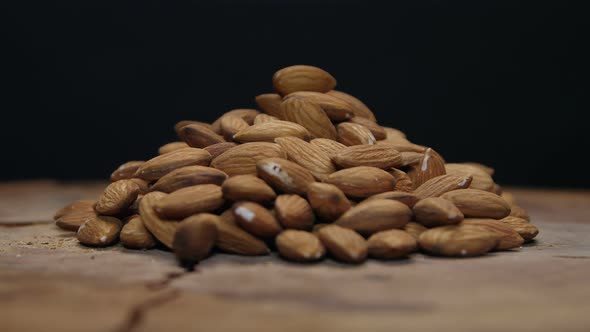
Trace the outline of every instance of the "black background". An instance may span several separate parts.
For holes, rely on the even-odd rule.
[[[362,1],[233,1],[185,2],[157,1],[119,2],[93,1],[59,2],[50,1],[3,3],[4,58],[1,137],[3,144],[2,180],[49,177],[64,179],[104,178],[123,161],[150,158],[161,144],[174,140],[173,124],[181,118],[211,121],[229,109],[254,107],[254,95],[271,91],[271,75],[279,68],[294,64],[309,64],[324,68],[338,79],[338,88],[359,97],[372,108],[381,124],[403,129],[414,142],[434,147],[449,161],[479,161],[497,168],[497,182],[514,185],[590,187],[585,157],[589,142],[584,113],[589,109],[581,106],[588,92],[586,11],[572,2],[562,1],[460,1]]]

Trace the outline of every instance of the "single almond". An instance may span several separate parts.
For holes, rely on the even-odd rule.
[[[297,91],[306,91],[327,92],[333,89],[336,85],[336,81],[334,77],[327,72],[317,67],[302,65],[296,65],[284,68],[274,73],[272,80],[275,91],[284,96]]]
[[[136,172],[146,161],[130,161],[125,163],[120,166],[111,174],[110,179],[113,182],[118,181],[124,179],[129,179],[133,177]]]
[[[330,119],[335,122],[345,121],[351,119],[354,115],[349,104],[337,98],[324,93],[305,91],[298,91],[285,96],[285,99],[290,98],[301,98],[309,100],[319,105]]]
[[[157,243],[154,237],[147,229],[144,225],[142,220],[140,216],[135,216],[130,219],[123,227],[120,233],[120,240],[123,246],[130,249],[149,249],[155,247]]]
[[[517,205],[512,205],[511,207],[510,216],[525,219],[525,220],[530,222],[530,217],[527,211],[521,207]]]
[[[208,123],[203,122],[199,121],[189,120],[181,120],[175,124],[174,129],[178,137],[182,140],[185,140],[182,136],[181,129],[186,126],[188,125],[192,125],[193,124],[202,126],[207,128],[208,129],[213,130],[212,126]]]
[[[380,193],[393,190],[395,186],[395,180],[392,175],[381,169],[373,167],[360,166],[341,170],[330,174],[325,181],[336,186],[344,192],[347,196],[359,198],[363,198]]]
[[[255,236],[265,239],[272,239],[282,231],[282,229],[279,223],[273,215],[264,207],[254,202],[238,202],[233,207],[233,213],[236,221],[246,231]]]
[[[375,122],[366,118],[357,116],[356,116],[349,120],[349,122],[361,125],[365,127],[371,131],[376,140],[383,140],[387,138],[387,134],[384,128],[379,125]]]
[[[65,230],[73,231],[77,231],[82,224],[87,221],[96,217],[97,215],[91,206],[90,210],[84,209],[74,210],[59,216],[56,220],[56,225],[61,228]]]
[[[270,253],[270,251],[266,244],[261,240],[245,231],[234,223],[233,211],[230,208],[229,213],[232,218],[230,219],[227,218],[227,213],[223,213],[222,216],[215,221],[217,229],[217,236],[216,247],[225,252],[229,253],[249,256],[266,255]]]
[[[288,260],[299,262],[307,262],[319,260],[325,255],[325,248],[317,237],[313,234],[305,231],[297,230],[286,230],[277,236],[275,242],[280,255]]]
[[[462,190],[456,190],[448,192],[440,196],[442,198],[450,201],[456,205],[466,217],[473,217],[497,219],[501,219],[509,215],[511,209],[507,202],[503,200],[500,196],[494,194],[486,191],[475,189],[464,189]]]
[[[410,177],[404,172],[398,169],[394,168],[388,170],[388,171],[394,178],[396,182],[394,190],[397,191],[408,192],[412,192],[414,189],[414,185]]]
[[[403,229],[409,234],[417,240],[419,239],[420,234],[429,229],[427,228],[421,224],[414,222],[408,222],[404,227]]]
[[[96,202],[97,201],[91,200],[77,200],[72,202],[55,212],[53,219],[56,220],[65,215],[75,212],[93,212],[93,208]]]
[[[405,139],[407,138],[406,134],[402,131],[398,129],[389,127],[386,127],[382,126],[382,127],[386,134],[386,136],[385,140],[390,141],[396,141],[400,139],[400,138]]]
[[[307,200],[298,195],[284,194],[286,195],[279,195],[276,200],[274,205],[276,217],[283,227],[289,229],[310,230],[314,224],[315,216],[311,207]]]
[[[473,166],[479,168],[489,175],[489,176],[493,176],[495,173],[495,169],[491,167],[480,163],[472,162],[466,162],[461,164],[466,165],[468,165]]]
[[[220,185],[229,177],[222,171],[211,167],[199,166],[186,166],[177,169],[165,175],[150,187],[150,191],[158,191],[167,193],[171,193],[182,188],[202,184],[211,184]]]
[[[157,180],[166,174],[176,169],[186,166],[195,165],[208,166],[211,160],[211,155],[205,150],[194,148],[184,148],[162,155],[156,157],[151,159],[138,168],[134,176],[149,181]]]
[[[419,200],[417,196],[412,193],[400,191],[389,191],[367,197],[367,200],[382,199],[392,200],[397,201],[404,204],[412,209]]]
[[[203,184],[182,188],[164,197],[154,204],[154,208],[160,217],[167,219],[182,219],[198,213],[209,212],[213,211],[221,207],[225,201],[220,186],[212,184]]]
[[[308,187],[307,197],[312,208],[319,217],[327,221],[334,221],[351,208],[351,204],[342,191],[337,186],[326,183],[313,182]]]
[[[210,153],[213,160],[214,157],[215,158],[223,153],[228,150],[236,146],[237,146],[237,144],[233,142],[223,142],[215,144],[205,147],[204,150]]]
[[[523,238],[525,242],[530,242],[538,235],[539,231],[537,227],[531,224],[525,219],[511,216],[509,216],[499,220],[506,224],[516,231]]]
[[[335,140],[337,137],[336,129],[326,114],[317,103],[301,98],[293,97],[284,100],[281,104],[281,118],[287,121],[290,121],[299,124],[307,129],[312,137],[313,138],[327,138]]]
[[[499,242],[499,237],[497,234],[475,225],[461,224],[459,225],[450,225],[433,228],[423,232],[420,236],[418,240],[420,248],[429,254],[439,256],[462,257],[470,257],[484,255],[497,246]]]
[[[413,152],[409,151],[411,152],[400,152],[401,157],[402,161],[400,167],[405,167],[412,166],[418,164],[422,161],[424,154],[424,153],[417,152]]]
[[[377,199],[364,202],[353,207],[343,214],[335,223],[340,226],[352,229],[363,235],[370,235],[385,230],[397,228],[402,228],[412,217],[412,210],[406,205],[397,201],[382,199]]]
[[[168,143],[162,146],[158,149],[158,153],[161,155],[174,151],[185,148],[188,148],[189,146],[186,142],[180,141],[176,141],[178,142],[174,142]]]
[[[357,118],[358,117],[366,118],[372,121],[376,122],[376,119],[372,111],[361,101],[355,97],[346,93],[336,90],[332,90],[326,93],[329,95],[335,97],[345,102],[351,106],[351,109]]]
[[[448,174],[433,178],[427,181],[416,189],[413,193],[417,196],[422,199],[429,197],[438,197],[443,194],[447,192],[455,190],[469,188],[472,178],[471,176],[455,175]]]
[[[396,259],[405,257],[417,250],[417,241],[413,236],[402,230],[393,229],[391,230],[381,231],[370,236],[367,241],[369,255],[375,258],[384,259]]]
[[[277,117],[270,115],[262,113],[258,115],[257,115],[254,121],[253,125],[255,125],[270,122],[279,120]],[[280,110],[280,101],[278,105],[278,106]]]
[[[422,157],[418,163],[409,166],[409,169],[407,173],[415,187],[416,188],[420,186],[425,182],[432,178],[446,174],[445,167],[445,161],[440,155],[430,148],[428,148],[424,153]]]
[[[96,216],[96,217],[89,219],[80,226],[77,232],[77,238],[80,243],[89,246],[102,247],[110,245],[117,241],[122,225],[121,221],[118,218],[106,216]]]
[[[485,229],[498,235],[499,237],[499,242],[495,249],[496,250],[507,250],[520,247],[524,243],[524,239],[520,236],[518,232],[505,223],[492,219],[488,219],[468,218],[464,220],[463,219],[462,224],[476,225],[485,228]]]
[[[145,195],[140,202],[140,208],[139,208],[141,220],[143,221],[144,225],[154,237],[168,248],[172,248],[173,239],[178,223],[178,222],[171,220],[166,220],[162,218],[155,212],[154,207],[161,199],[167,196],[167,194],[160,192],[152,192]]]
[[[237,133],[250,127],[250,126],[243,118],[233,115],[228,115],[230,116],[225,116],[221,118],[220,123],[222,133],[225,140],[229,141],[233,141],[234,137]]]
[[[327,175],[336,171],[336,169],[328,155],[324,153],[321,149],[314,145],[301,139],[294,137],[282,137],[275,140],[276,143],[280,145],[287,154],[288,159],[300,165],[310,171],[316,179],[320,179]]]
[[[97,201],[94,208],[97,213],[103,215],[119,215],[125,212],[137,197],[140,189],[135,182],[128,180],[119,180],[108,185]]]
[[[206,127],[200,125],[194,124],[189,125],[185,126],[180,130],[181,136],[186,143],[190,146],[196,148],[202,148],[218,143],[225,142],[225,139],[220,135],[216,133],[212,130]]]
[[[285,159],[275,158],[267,158],[259,161],[256,165],[257,171],[257,175],[264,180],[274,188],[284,193],[298,194],[302,195],[306,193],[308,185],[315,181],[313,175],[306,169],[299,165]]]
[[[296,123],[286,121],[276,120],[247,127],[244,129],[236,133],[233,137],[235,141],[244,143],[247,142],[274,142],[276,138],[291,136],[306,140],[310,140],[310,134],[304,127]]]
[[[512,207],[516,205],[516,200],[513,194],[509,192],[505,191],[504,190],[500,196]]]
[[[387,169],[398,166],[401,162],[401,156],[398,151],[385,145],[374,145],[370,146],[364,145],[352,145],[341,150],[332,157],[332,161],[337,165],[343,168],[347,168],[359,166],[370,166],[383,169]]]
[[[133,203],[128,207],[127,212],[128,217],[127,218],[134,215],[139,215],[139,207],[142,197],[143,199],[144,194],[139,194]]]
[[[233,109],[225,113],[217,119],[211,124],[211,129],[218,134],[222,134],[221,121],[224,117],[229,116],[235,116],[241,118],[245,121],[250,125],[252,125],[255,118],[260,112],[255,109]]]
[[[173,250],[176,257],[182,264],[188,266],[189,268],[209,255],[217,239],[217,230],[216,221],[219,217],[215,215],[203,213],[187,218],[179,223],[173,239]]]
[[[345,122],[338,124],[337,129],[338,137],[338,141],[343,144],[348,146],[357,145],[372,145],[376,143],[376,139],[369,129],[365,127],[355,123],[348,122]]]
[[[281,112],[280,105],[282,101],[282,97],[278,94],[273,93],[271,94],[263,94],[256,96],[255,100],[257,104],[266,114],[279,118],[281,117]]]
[[[348,263],[359,263],[364,262],[368,254],[368,246],[366,240],[353,230],[335,225],[328,225],[318,230],[318,235],[322,244],[326,247],[329,253],[338,260]]]
[[[384,140],[378,141],[374,144],[386,144],[391,146],[395,149],[400,152],[415,152],[422,153],[426,151],[427,147],[413,143],[404,138],[400,137],[395,137],[391,139],[388,138]]]
[[[241,201],[248,200],[263,204],[274,201],[277,195],[271,187],[263,180],[253,175],[238,175],[228,179],[223,183],[222,188],[223,195],[225,199],[233,201]]]
[[[311,140],[310,143],[318,148],[326,154],[330,158],[346,147],[346,145],[330,139],[321,138],[318,138]]]
[[[436,197],[431,197],[420,200],[413,208],[414,216],[416,221],[428,227],[433,227],[460,223],[464,218],[463,213],[451,202],[442,198]]]
[[[256,163],[260,160],[268,158],[286,158],[286,154],[284,151],[278,144],[265,142],[252,142],[238,145],[228,150],[217,157],[211,162],[211,167],[219,169],[223,171],[230,176],[249,174],[256,174]]]
[[[142,195],[147,194],[145,193],[149,192],[150,186],[150,184],[145,180],[138,178],[133,178],[129,179],[129,180],[137,185],[139,189],[139,194]]]
[[[494,187],[494,182],[490,175],[485,171],[479,167],[468,164],[448,163],[445,165],[446,173],[451,174],[467,176],[471,176],[472,180],[471,184],[469,188],[474,189],[478,189],[486,191],[493,191]]]

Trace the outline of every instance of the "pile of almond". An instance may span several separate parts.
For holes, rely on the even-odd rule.
[[[173,250],[181,263],[191,265],[210,256],[215,251],[244,255],[265,255],[275,250],[286,260],[301,262],[317,261],[327,256],[342,262],[361,263],[369,256],[379,259],[397,259],[418,251],[431,255],[461,257],[482,255],[492,251],[518,248],[538,235],[538,229],[529,222],[529,216],[492,179],[493,169],[477,163],[448,163],[432,148],[412,143],[400,130],[379,125],[372,111],[357,98],[335,89],[337,80],[324,70],[310,66],[297,65],[278,70],[272,78],[275,93],[258,95],[256,99],[259,109],[234,109],[224,114],[211,124],[189,120],[179,121],[174,128],[180,140],[160,147],[158,156],[146,161],[127,161],[111,174],[111,183],[96,201],[75,201],[55,214],[56,225],[64,229],[76,231],[79,242],[88,246],[110,246],[119,242],[129,249],[150,249],[162,245]]]

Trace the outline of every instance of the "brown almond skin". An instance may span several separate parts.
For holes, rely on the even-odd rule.
[[[261,240],[240,228],[235,222],[232,209],[230,209],[223,213],[221,217],[217,218],[215,222],[217,229],[217,236],[216,247],[223,251],[228,253],[249,256],[268,255],[270,251],[266,244]]]
[[[502,222],[506,224],[516,231],[523,238],[525,242],[530,242],[538,235],[539,231],[537,227],[531,224],[525,219],[512,216],[508,216],[500,220]]]
[[[327,72],[317,67],[305,65],[295,65],[281,69],[274,73],[272,80],[275,91],[284,96],[297,91],[304,91],[327,92],[333,89],[336,85],[336,81],[334,77]]]
[[[119,180],[108,185],[99,198],[94,208],[97,213],[103,215],[119,215],[125,212],[130,205],[134,202],[138,195],[140,190],[139,186],[135,183],[129,180]]]
[[[203,166],[208,166],[211,161],[211,155],[206,151],[202,149],[192,148],[186,148],[184,149],[180,149],[151,159],[138,168],[134,176],[149,181],[153,181],[157,180],[168,173],[176,169],[186,166],[196,165]]]
[[[123,227],[120,233],[120,240],[123,246],[130,249],[150,249],[156,246],[157,242],[153,236],[145,227],[142,221],[140,216],[135,216],[130,219]]]
[[[145,180],[137,178],[132,178],[128,180],[132,182],[134,182],[139,188],[139,194],[142,195],[143,195],[149,192],[150,186],[150,184]]]
[[[363,126],[358,124],[348,122],[345,122],[338,124],[337,129],[338,137],[338,141],[343,144],[347,146],[362,145],[373,145],[377,141],[373,134],[372,134],[370,130]]]
[[[246,128],[236,133],[233,137],[234,141],[243,143],[250,142],[275,142],[275,139],[281,137],[296,137],[306,141],[310,139],[310,135],[306,128],[296,123],[287,121],[275,120],[277,121],[272,121],[254,125]]]
[[[189,146],[186,142],[178,141],[179,142],[174,142],[168,143],[160,147],[158,150],[159,155],[161,155],[177,150],[184,148],[188,148]]]
[[[88,220],[80,226],[77,232],[77,238],[80,243],[88,246],[101,247],[108,246],[115,243],[117,241],[122,225],[121,221],[117,218],[108,216],[96,216],[96,217]]]
[[[281,120],[278,117],[267,114],[262,113],[258,115],[257,115],[255,119],[253,124],[255,125],[269,122]]]
[[[418,241],[419,235],[428,229],[424,226],[418,223],[414,222],[408,222],[404,227],[405,231],[412,236]]]
[[[185,126],[180,130],[180,134],[184,141],[190,146],[196,148],[203,148],[218,143],[225,142],[225,139],[220,135],[216,133],[212,130],[200,125],[191,124],[186,126]]]
[[[396,182],[394,190],[397,191],[406,192],[410,192],[414,191],[414,185],[408,174],[398,169],[394,168],[388,170],[388,171],[394,178]]]
[[[182,188],[202,184],[211,184],[220,185],[229,177],[224,172],[211,167],[199,166],[185,166],[177,169],[165,175],[150,187],[150,191],[158,191],[167,193],[171,193]]]
[[[453,202],[466,217],[501,219],[509,215],[511,210],[509,204],[497,195],[486,191],[475,189],[465,189],[461,190],[456,190],[448,192],[440,196],[442,198]]]
[[[205,147],[204,150],[210,153],[213,160],[214,157],[215,158],[223,153],[228,150],[238,145],[237,143],[231,142],[223,142],[215,144]]]
[[[82,224],[87,221],[96,217],[97,215],[95,211],[91,208],[90,210],[75,210],[65,214],[61,215],[56,221],[56,225],[61,228],[65,230],[73,231],[77,231]]]
[[[446,174],[445,165],[445,161],[440,155],[430,148],[428,148],[424,153],[418,163],[409,166],[407,174],[412,181],[415,188],[419,187],[421,185],[432,178]]]
[[[311,207],[307,200],[298,195],[279,195],[276,200],[274,205],[276,217],[282,226],[287,229],[310,230],[315,222],[315,216]]]
[[[184,140],[181,134],[181,129],[186,126],[191,124],[200,125],[208,129],[212,130],[212,126],[208,123],[198,121],[190,120],[181,120],[175,124],[174,129],[178,137],[182,140]]]
[[[256,175],[256,163],[260,160],[268,158],[286,158],[286,154],[284,151],[278,144],[265,142],[253,142],[251,143],[244,143],[228,150],[217,157],[211,162],[211,167],[219,169],[223,171],[230,176],[249,174]]]
[[[374,137],[378,140],[383,140],[387,138],[386,130],[375,122],[366,118],[356,116],[349,120],[349,122],[361,125],[365,127],[370,130]]]
[[[329,159],[347,146],[343,144],[334,140],[323,138],[316,138],[312,140],[309,143],[315,146],[326,154]]]
[[[245,120],[240,117],[232,115],[228,115],[230,116],[225,116],[220,119],[220,124],[224,139],[228,141],[234,141],[234,137],[237,133],[250,127],[250,126]]]
[[[213,184],[204,184],[182,188],[164,197],[154,204],[154,208],[160,217],[167,219],[183,219],[198,213],[209,212],[213,211],[221,207],[224,203],[221,187]]]
[[[520,247],[524,243],[524,239],[520,236],[518,232],[505,223],[501,221],[490,219],[468,218],[464,220],[463,219],[462,224],[476,225],[484,228],[491,232],[496,233],[499,237],[499,242],[495,249],[496,250],[507,250]]]
[[[367,239],[369,256],[380,259],[397,259],[406,257],[417,249],[417,241],[413,236],[402,230],[393,229],[379,232],[374,234]]]
[[[311,173],[306,169],[297,164],[287,160],[278,158],[269,158],[258,161],[256,165],[257,175],[269,184],[274,188],[283,193],[304,195],[307,191],[308,185],[316,180]]]
[[[275,139],[275,142],[280,145],[287,154],[289,160],[298,164],[310,171],[315,178],[319,179],[326,175],[330,174],[336,171],[336,169],[329,156],[325,153],[317,146],[296,137],[283,137]]]
[[[461,225],[450,225],[433,228],[423,232],[418,239],[419,247],[428,254],[439,256],[458,257],[470,257],[484,255],[497,246],[499,242],[499,237],[495,234],[475,225],[459,224]]]
[[[424,153],[414,152],[400,152],[400,153],[402,160],[400,167],[406,167],[414,165],[420,163],[424,155]]]
[[[256,96],[255,100],[260,109],[262,109],[265,113],[275,117],[280,118],[281,114],[280,105],[282,101],[282,97],[279,94],[272,93],[268,94],[263,94]]]
[[[472,181],[469,189],[476,189],[493,192],[495,184],[492,178],[486,171],[479,167],[468,164],[454,163],[449,163],[445,164],[446,174],[452,174],[466,176],[472,176]]]
[[[351,109],[355,116],[369,119],[371,121],[376,122],[376,119],[372,111],[361,101],[355,97],[346,93],[337,90],[333,90],[326,93],[329,95],[335,97],[347,103],[352,107]]]
[[[244,120],[248,125],[252,125],[255,118],[260,112],[255,109],[234,109],[225,113],[216,120],[211,124],[211,129],[216,133],[221,135],[222,133],[221,122],[224,117],[231,116],[235,116],[240,118]]]
[[[93,200],[76,200],[69,204],[56,211],[53,217],[54,220],[58,220],[62,216],[75,212],[84,212],[82,211],[90,212],[94,212],[93,208],[96,202]]]
[[[447,192],[460,189],[464,189],[469,188],[472,179],[471,176],[457,175],[448,174],[440,176],[430,179],[416,189],[414,192],[419,198],[423,199],[429,197],[438,197]]]
[[[215,222],[217,216],[205,213],[190,217],[180,222],[175,233],[173,243],[173,250],[176,257],[183,265],[190,267],[207,257],[210,253],[217,239],[217,228]]]
[[[385,140],[391,141],[395,141],[401,139],[405,139],[407,138],[405,133],[398,129],[387,127],[382,126],[382,127],[386,133],[386,138]]]
[[[281,105],[281,118],[287,121],[296,122],[308,130],[312,138],[326,138],[336,140],[337,138],[337,133],[334,126],[326,114],[318,104],[307,99],[303,98],[291,97],[293,98],[284,99]]]
[[[385,199],[397,201],[402,203],[406,205],[412,209],[419,200],[417,196],[413,194],[408,192],[398,191],[390,191],[382,193],[373,195],[367,198],[367,200],[381,199]]]
[[[254,236],[266,239],[272,239],[282,231],[282,229],[279,223],[269,210],[258,204],[253,202],[240,202],[233,205],[233,214],[237,223],[245,230]]]
[[[129,161],[119,166],[111,175],[110,178],[111,182],[118,181],[124,179],[129,179],[133,177],[138,168],[142,166],[146,161]]]
[[[280,255],[287,260],[298,262],[307,262],[316,261],[322,258],[325,254],[325,248],[317,237],[313,234],[305,231],[295,230],[285,230],[275,238],[275,242]]]
[[[276,196],[277,196],[273,189],[263,180],[253,175],[238,175],[228,179],[223,183],[222,188],[223,195],[225,199],[233,201],[244,201],[248,200],[262,204],[268,204],[275,200]]]
[[[392,191],[395,186],[395,180],[392,175],[385,171],[374,167],[360,166],[341,170],[331,174],[326,178],[325,182],[335,185],[345,193],[348,197],[364,198],[387,191]]]
[[[374,145],[370,146],[364,145],[355,145],[353,146],[349,146],[341,150],[332,157],[332,161],[341,168],[347,168],[361,166],[370,166],[384,169],[388,169],[400,165],[402,160],[400,153],[396,150],[386,145]]]
[[[306,99],[319,105],[329,118],[334,122],[346,121],[351,119],[354,115],[349,104],[337,98],[324,93],[308,91],[298,91],[285,96],[285,99],[290,98],[301,98]]]
[[[511,216],[524,219],[530,222],[530,217],[525,209],[517,205],[512,205],[511,207],[510,216]]]
[[[366,260],[368,253],[368,245],[365,239],[353,230],[335,225],[332,224],[319,228],[318,235],[322,243],[333,257],[342,262],[357,264],[364,262]]]
[[[167,196],[167,194],[160,192],[150,192],[144,196],[141,200],[139,208],[140,216],[145,226],[148,230],[156,239],[167,247],[172,248],[173,237],[177,228],[178,222],[171,220],[167,220],[160,217],[158,215],[154,209],[154,206],[163,198]]]
[[[427,149],[427,147],[415,144],[411,142],[404,138],[398,136],[392,139],[388,138],[384,140],[378,141],[374,144],[385,144],[391,146],[395,149],[401,153],[404,152],[413,152],[424,153]]]
[[[329,221],[335,220],[351,208],[351,203],[340,189],[334,185],[326,183],[313,182],[308,187],[307,197],[313,210],[318,216],[324,220]]]
[[[412,210],[406,205],[397,201],[381,199],[377,199],[363,202],[353,207],[341,216],[335,223],[340,226],[352,229],[363,235],[370,235],[382,231],[397,228],[401,228],[411,220],[412,216]]]
[[[442,198],[431,197],[419,201],[413,208],[415,220],[427,227],[432,227],[456,224],[460,223],[464,218],[463,213],[451,202]]]

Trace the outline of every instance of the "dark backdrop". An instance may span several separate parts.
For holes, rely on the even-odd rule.
[[[567,1],[453,1],[358,1],[223,1],[197,2],[149,1],[2,2],[5,64],[2,105],[3,180],[48,177],[66,179],[105,178],[117,165],[127,160],[151,158],[158,146],[174,139],[172,125],[180,119],[212,120],[231,108],[254,107],[254,95],[271,91],[271,76],[276,69],[293,64],[309,64],[324,68],[338,78],[338,88],[361,98],[374,110],[381,124],[404,130],[413,141],[434,147],[449,161],[479,161],[495,167],[499,183],[516,185],[590,187],[588,172],[579,170],[589,142],[582,99],[586,99],[588,53],[584,53],[588,39],[583,27],[588,19],[581,7]]]

